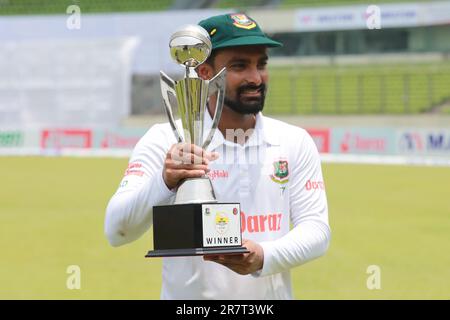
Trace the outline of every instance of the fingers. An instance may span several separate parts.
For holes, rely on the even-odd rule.
[[[170,159],[173,160],[174,164],[178,165],[185,164],[209,164],[209,159],[205,157],[196,155],[196,154],[184,152],[180,149],[181,150],[177,150],[172,154],[171,155]]]
[[[208,165],[211,161],[216,160],[220,155],[216,152],[208,152],[200,147],[193,144],[185,143],[179,143],[172,146],[168,152],[164,163],[163,176],[164,181],[169,189],[173,189],[179,184],[181,180],[189,178],[196,178],[204,176],[209,170]]]
[[[194,144],[181,144],[181,147],[185,153],[186,152],[191,153],[199,157],[202,157],[212,161],[218,158],[219,154],[216,152],[209,152]]]
[[[218,263],[225,266],[230,269],[237,273],[242,274],[249,274],[257,271],[262,269],[264,264],[264,253],[262,247],[254,241],[243,239],[242,245],[246,247],[250,252],[241,254],[233,255],[210,255],[204,256],[204,260]]]
[[[196,178],[201,177],[205,175],[207,171],[206,169],[200,169],[192,168],[190,169],[168,169],[166,170],[166,174],[171,177],[171,179],[177,180],[177,181],[188,178]]]
[[[200,147],[193,144],[180,143],[172,146],[168,153],[168,158],[173,160],[175,164],[179,165],[182,164],[207,164],[211,161],[216,160],[220,155],[216,152],[208,152]]]
[[[241,265],[245,263],[247,258],[248,254],[229,254],[227,255],[206,255],[203,257],[205,261],[211,261],[221,263],[234,264]]]
[[[201,170],[205,173],[209,171],[208,165],[204,164],[195,165],[191,164],[182,164],[178,165],[174,163],[175,162],[169,160],[165,162],[165,168],[168,170],[179,170],[177,171],[186,170]]]

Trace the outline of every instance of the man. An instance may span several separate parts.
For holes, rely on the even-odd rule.
[[[225,102],[219,126],[207,150],[184,144],[177,144],[169,124],[159,124],[152,127],[137,145],[131,157],[129,166],[118,190],[108,205],[105,223],[106,235],[113,246],[123,245],[136,239],[149,229],[152,223],[152,206],[170,202],[181,179],[210,175],[218,202],[239,202],[241,206],[241,217],[243,244],[251,253],[235,255],[212,255],[201,257],[163,258],[163,268],[162,299],[293,299],[289,269],[300,265],[324,254],[328,247],[330,236],[327,204],[318,152],[311,138],[303,129],[263,116],[262,112],[268,83],[268,48],[282,45],[266,36],[254,20],[243,14],[228,14],[209,18],[198,23],[210,34],[213,47],[212,56],[196,69],[201,78],[210,79],[223,68],[227,68]],[[215,110],[216,96],[211,96],[205,116],[205,131],[209,130]],[[309,185],[322,186],[315,188],[305,188]]]

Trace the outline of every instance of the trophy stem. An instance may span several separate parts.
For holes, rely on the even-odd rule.
[[[217,202],[211,181],[207,176],[197,178],[190,178],[183,181],[179,186],[176,195],[174,204],[204,203],[215,203]]]
[[[186,64],[185,74],[185,78],[198,78],[198,75],[194,68],[187,65]]]

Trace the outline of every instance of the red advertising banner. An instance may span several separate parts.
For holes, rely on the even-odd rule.
[[[88,129],[44,129],[41,134],[41,149],[50,149],[73,148],[92,148],[92,130]]]
[[[100,148],[114,148],[133,149],[142,136],[145,132],[133,135],[127,135],[123,133],[119,132],[105,132],[100,140]]]
[[[329,153],[330,151],[330,129],[306,129],[313,139],[318,149],[319,153]]]

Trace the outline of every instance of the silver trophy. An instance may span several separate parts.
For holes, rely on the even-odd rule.
[[[171,104],[176,102],[178,109],[178,113],[181,118],[185,142],[191,143],[206,149],[210,143],[213,137],[221,116],[223,105],[226,84],[225,79],[227,70],[223,68],[212,80],[202,80],[194,69],[208,58],[212,49],[210,38],[206,30],[197,25],[188,25],[175,32],[171,37],[169,44],[171,56],[176,62],[185,68],[185,77],[178,81],[174,81],[161,70],[161,89],[165,109],[174,134],[178,142],[184,142],[173,116],[173,108]],[[178,187],[174,204],[189,203],[199,203],[216,202],[215,195],[209,177],[205,176],[200,178],[185,179]],[[217,99],[216,106],[211,128],[205,141],[203,141],[203,123],[208,97],[217,93]]]
[[[213,254],[240,254],[249,252],[242,244],[240,208],[239,203],[218,203],[210,179],[206,175],[199,178],[185,179],[178,187],[173,205],[162,205],[153,207],[153,234],[154,250],[149,251],[145,257],[159,257],[182,256]],[[188,25],[173,34],[169,43],[171,55],[174,60],[185,68],[185,77],[178,81],[174,81],[161,71],[161,87],[164,106],[172,129],[177,141],[191,143],[206,149],[210,143],[218,126],[222,111],[226,84],[225,79],[226,71],[224,67],[212,80],[204,80],[198,77],[195,68],[207,60],[212,50],[210,38],[206,30],[197,25]],[[211,129],[203,142],[204,116],[208,99],[212,94],[217,94],[217,101]],[[184,140],[174,119],[173,111],[174,107],[178,107],[178,114],[181,118]]]

